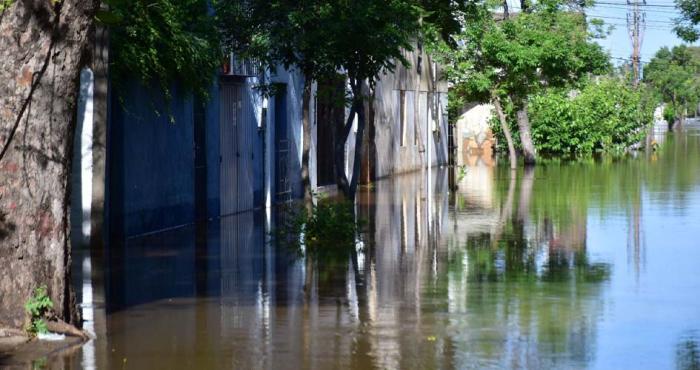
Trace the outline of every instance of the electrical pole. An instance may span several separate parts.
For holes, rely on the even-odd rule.
[[[638,84],[641,76],[641,48],[643,40],[643,35],[646,24],[646,13],[643,8],[646,4],[646,0],[627,0],[628,9],[627,16],[627,26],[629,35],[632,45],[632,53],[631,60],[632,64],[633,84],[636,88]]]

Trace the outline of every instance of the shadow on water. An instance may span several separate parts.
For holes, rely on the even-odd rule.
[[[700,305],[699,299],[669,287],[700,283],[688,266],[675,266],[674,276],[660,272],[656,265],[695,260],[699,253],[680,236],[671,256],[655,236],[675,224],[687,225],[677,235],[691,235],[699,230],[686,220],[700,214],[700,145],[692,133],[667,135],[659,152],[633,159],[596,161],[569,164],[553,162],[512,174],[508,168],[484,165],[470,168],[455,192],[449,192],[446,170],[386,179],[359,193],[356,214],[367,222],[358,248],[340,256],[307,258],[275,244],[269,237],[278,219],[273,212],[246,213],[199,225],[109,244],[101,259],[87,256],[81,287],[87,326],[99,336],[69,358],[72,367],[189,368],[349,369],[500,368],[606,368],[616,364],[639,365],[637,357],[654,367],[698,368],[697,321],[689,320]],[[648,357],[636,356],[624,346],[629,343],[643,348]],[[666,315],[657,329],[655,313],[672,310],[681,316]]]

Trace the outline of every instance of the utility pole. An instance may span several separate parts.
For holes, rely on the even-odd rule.
[[[638,84],[641,76],[641,48],[643,40],[643,36],[646,24],[646,11],[642,9],[646,4],[646,0],[627,0],[628,9],[627,16],[627,26],[629,35],[632,45],[632,56],[631,56],[633,79],[633,84],[636,88]]]

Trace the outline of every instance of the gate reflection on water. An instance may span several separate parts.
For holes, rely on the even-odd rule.
[[[692,262],[700,258],[692,237],[700,231],[690,220],[700,215],[700,153],[697,135],[666,137],[661,153],[625,161],[565,165],[555,163],[517,172],[513,177],[507,168],[482,165],[470,168],[456,192],[449,192],[446,170],[382,180],[359,194],[357,213],[368,222],[361,249],[332,264],[300,258],[294,253],[276,246],[270,237],[275,215],[263,212],[238,214],[210,223],[110,244],[104,254],[77,255],[84,268],[77,272],[87,330],[94,330],[98,338],[65,359],[75,368],[200,368],[337,369],[514,368],[581,368],[698,366],[699,297],[687,290],[700,285]],[[663,248],[671,231],[675,249]],[[671,262],[675,274],[667,274]],[[689,159],[679,164],[679,155]]]

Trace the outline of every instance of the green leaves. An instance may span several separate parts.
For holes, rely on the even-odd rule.
[[[407,64],[402,51],[412,49],[412,42],[418,34],[421,10],[413,0],[353,0],[314,0],[301,2],[288,0],[255,0],[243,2],[235,0],[226,0],[218,2],[217,7],[226,49],[243,56],[249,56],[262,61],[267,65],[274,66],[279,63],[287,67],[296,67],[309,79],[321,79],[334,75],[340,70],[344,70],[350,79],[358,81],[368,80],[371,85],[384,70],[393,71],[398,63]]]
[[[697,26],[700,21],[700,3],[695,0],[676,0],[676,7],[680,10],[681,16],[675,20],[675,26],[674,30],[680,38],[687,42],[696,42],[700,36],[700,31]]]
[[[472,2],[465,11],[462,32],[455,36],[457,49],[440,49],[438,53],[446,67],[446,74],[450,80],[464,95],[462,100],[486,102],[490,99],[489,91],[499,91],[517,100],[521,100],[545,87],[559,87],[571,85],[591,73],[605,73],[609,68],[609,58],[593,40],[594,34],[589,32],[587,23],[581,14],[562,10],[560,1],[546,1],[533,4],[530,11],[499,21],[487,3]]]
[[[47,326],[44,320],[45,315],[53,308],[53,303],[47,293],[47,286],[42,286],[35,289],[34,293],[30,298],[25,305],[25,309],[30,316],[30,323],[26,330],[31,334],[45,333],[48,332]]]
[[[339,201],[323,198],[320,199],[308,209],[303,205],[292,206],[285,210],[285,215],[277,231],[278,240],[283,244],[299,253],[303,253],[316,257],[342,257],[355,250],[363,222],[356,219],[352,203],[347,201]]]
[[[119,25],[122,21],[122,17],[112,11],[106,10],[98,10],[95,15],[95,20],[99,23],[108,26],[115,26]]]
[[[15,0],[0,0],[0,12],[3,12],[11,6],[14,1]]]
[[[110,10],[97,13],[98,20],[111,26],[111,40],[114,52],[111,69],[118,89],[119,83],[133,76],[145,84],[158,83],[164,92],[166,97],[170,98],[170,87],[173,82],[179,82],[185,90],[206,97],[216,70],[220,66],[223,56],[215,20],[210,11],[207,0],[109,0]]]
[[[551,90],[533,97],[530,104],[531,112],[530,119],[532,126],[533,139],[538,151],[545,155],[550,155],[574,157],[589,156],[597,152],[621,153],[642,139],[646,133],[645,128],[652,122],[653,106],[645,98],[643,91],[633,89],[621,80],[615,79],[608,79],[595,83],[589,83],[573,97],[567,90]]]
[[[644,68],[644,81],[655,93],[660,100],[673,108],[674,117],[668,117],[670,123],[684,115],[686,110],[693,111],[700,101],[700,48],[681,45],[671,49],[661,48]]]

